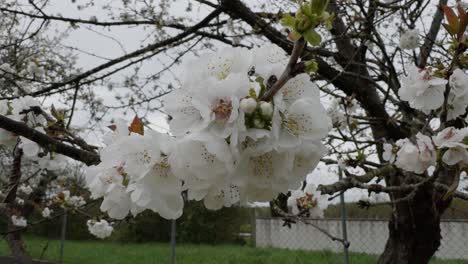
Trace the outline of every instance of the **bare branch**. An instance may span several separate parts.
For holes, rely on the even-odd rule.
[[[80,161],[88,165],[95,165],[100,163],[100,159],[99,155],[93,152],[77,148],[63,143],[53,138],[34,129],[29,127],[25,124],[8,118],[0,114],[0,128],[7,130],[17,135],[22,136],[30,140],[35,142],[42,147],[47,150],[61,154],[71,158],[75,160]]]
[[[285,69],[280,77],[270,89],[268,89],[261,99],[264,101],[270,101],[279,90],[292,78],[297,74],[296,65],[297,67],[297,62],[302,52],[306,45],[306,41],[302,37],[296,41],[288,63]]]
[[[443,20],[444,14],[442,9],[441,6],[447,4],[448,0],[440,0],[439,3],[438,8],[433,18],[430,29],[427,35],[426,35],[424,43],[420,50],[420,53],[418,58],[417,65],[419,68],[423,68],[426,66],[427,62],[428,59],[441,26],[441,21]]]

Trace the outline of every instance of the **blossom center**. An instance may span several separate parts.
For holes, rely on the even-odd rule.
[[[423,80],[428,81],[432,79],[432,75],[431,74],[428,70],[424,69],[422,70],[423,74],[420,78]]]
[[[232,110],[232,102],[229,100],[219,99],[212,109],[212,110],[215,115],[215,119],[218,121],[226,121],[230,117]]]
[[[301,210],[310,209],[316,207],[318,204],[318,202],[316,198],[315,199],[313,194],[306,193],[306,195],[297,199],[297,205]]]
[[[451,139],[454,135],[455,137],[455,134],[453,130],[454,129],[449,129],[447,133],[444,137],[444,139],[449,140],[447,139]]]

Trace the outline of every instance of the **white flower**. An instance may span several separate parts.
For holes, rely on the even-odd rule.
[[[15,199],[19,206],[20,205],[24,205],[25,202],[24,199],[18,198],[18,197]]]
[[[77,208],[82,206],[86,204],[86,202],[83,197],[79,196],[71,196],[66,202],[72,207],[73,207]]]
[[[468,146],[463,142],[466,137],[468,137],[468,128],[458,129],[453,128],[455,127],[448,127],[443,130],[433,137],[434,144],[440,148],[448,148],[444,153],[442,157],[442,161],[448,165],[452,165],[456,164],[461,161],[468,163],[468,152],[467,150]]]
[[[184,188],[188,189],[189,197],[196,200],[204,199],[210,193],[214,196],[229,185],[229,178],[234,166],[234,159],[230,148],[224,139],[215,137],[208,133],[196,133],[187,136],[179,141],[175,146],[173,151],[169,157],[169,163],[175,176],[184,181]]]
[[[464,71],[459,69],[455,69],[449,79],[449,83],[451,88],[450,92],[454,94],[457,98],[463,96],[468,93],[468,76]]]
[[[409,102],[410,106],[423,112],[428,113],[432,110],[434,110],[442,106],[444,99],[444,93],[447,82],[448,81],[441,78],[433,77],[430,71],[426,69],[421,70],[411,64],[408,69],[408,76],[402,78],[402,86],[399,90],[398,93],[402,100]]]
[[[164,109],[172,118],[169,124],[172,133],[177,136],[182,136],[188,133],[200,131],[207,128],[217,136],[226,138],[237,131],[239,122],[238,124],[240,98],[247,97],[251,86],[246,74],[232,74],[221,80],[210,78],[204,80],[198,83],[188,83],[180,89],[176,90],[168,95],[164,98],[165,105]]]
[[[296,149],[290,150],[289,155],[291,170],[287,177],[289,182],[288,189],[298,189],[301,185],[301,183],[305,180],[307,175],[311,173],[316,167],[322,157],[326,155],[328,151],[326,147],[319,141],[305,141]],[[342,161],[341,158],[338,162]]]
[[[103,136],[103,143],[107,145],[110,145],[117,141],[130,135],[129,128],[129,127],[126,120],[121,119],[117,119],[116,121],[112,123],[109,127],[110,131]]]
[[[275,103],[281,106],[281,101],[282,101],[286,104],[285,108],[291,105],[295,102],[300,99],[308,98],[310,99],[317,100],[320,96],[319,88],[315,83],[310,80],[310,76],[304,73],[296,76],[287,82],[275,96]]]
[[[87,169],[86,179],[92,198],[104,197],[101,210],[107,212],[111,218],[121,219],[127,216],[130,211],[134,216],[145,209],[150,209],[167,219],[176,219],[182,214],[183,200],[181,195],[182,189],[182,181],[175,177],[168,162],[168,156],[172,152],[173,140],[168,136],[150,130],[141,135],[134,133],[117,137],[112,137],[111,144],[101,150],[101,163],[97,166],[93,166]]]
[[[47,206],[46,209],[45,207],[41,213],[41,215],[45,218],[49,218],[50,216],[53,212],[53,210],[50,210]]]
[[[12,215],[11,218],[11,220],[14,226],[21,227],[26,227],[27,225],[27,221],[24,217],[20,216]]]
[[[204,204],[207,209],[214,210],[218,210],[224,207],[229,207],[236,203],[240,202],[240,191],[238,186],[231,184],[217,184],[219,185],[214,185],[207,191],[206,195],[203,200]]]
[[[384,151],[382,157],[384,160],[390,162],[388,163],[393,163],[395,160],[396,156],[395,154],[393,145],[385,143],[383,146]]]
[[[28,185],[22,185],[17,189],[21,192],[27,195],[30,195],[33,191],[33,189]]]
[[[291,195],[288,199],[287,203],[292,209],[292,213],[297,215],[300,214],[304,216],[312,217],[317,218],[324,218],[324,211],[328,206],[328,195],[323,195],[318,191],[316,190],[316,186],[313,184],[308,184],[304,190],[304,191],[300,190],[292,191]]]
[[[334,99],[331,103],[329,107],[327,109],[327,114],[331,120],[332,124],[334,128],[344,129],[347,125],[345,113],[340,109],[341,104],[339,100],[340,99]]]
[[[415,48],[419,47],[419,33],[418,29],[410,29],[412,30],[408,30],[401,35],[399,43],[400,48],[405,49],[417,49]]]
[[[42,68],[35,62],[29,62],[27,66],[27,72],[32,75],[36,77],[40,77],[40,76],[44,75],[45,72],[43,68]]]
[[[131,200],[138,206],[142,208],[149,209],[159,214],[166,219],[176,219],[182,215],[183,201],[181,194],[182,190],[182,182],[174,176],[167,156],[163,156],[155,163],[133,183],[129,185],[128,190],[131,191]]]
[[[419,132],[416,136],[418,148],[419,150],[419,159],[425,164],[427,164],[434,165],[436,161],[436,155],[435,148],[430,137],[427,136],[420,133]]]
[[[468,106],[468,93],[467,93],[462,96],[458,97],[455,96],[451,93],[449,96],[448,103],[448,107],[447,120],[453,120],[466,113],[466,110]]]
[[[121,170],[117,167],[108,167],[96,166],[92,166],[87,168],[85,174],[85,178],[86,184],[91,193],[91,198],[96,199],[103,197],[112,184],[118,184],[122,182],[123,178],[121,174]]]
[[[87,222],[88,229],[91,234],[99,238],[103,239],[110,236],[113,231],[113,227],[105,220],[103,219],[99,221],[89,220]]]
[[[434,147],[430,138],[422,134],[418,133],[416,137],[417,137],[417,146],[410,142],[409,139],[402,139],[397,141],[395,144],[401,148],[398,150],[395,165],[400,168],[404,170],[420,174],[424,172],[428,167],[435,164],[436,158],[436,153]]]
[[[288,159],[288,153],[282,153],[275,151],[266,152],[260,155],[253,155],[247,150],[242,153],[237,165],[236,170],[233,174],[232,183],[240,188],[241,192],[241,201],[245,202],[264,201],[262,202],[270,201],[280,193],[288,191],[289,183],[288,175],[290,171],[292,159]]]
[[[138,178],[140,174],[149,169],[154,163],[160,159],[161,155],[161,151],[160,146],[162,141],[159,140],[159,134],[152,131],[146,131],[145,135],[141,135],[133,133],[116,141],[112,144],[102,149],[100,153],[102,162],[99,166],[116,167],[120,167],[123,173],[133,178]]]
[[[272,117],[273,113],[273,107],[272,103],[268,102],[266,102],[262,101],[261,103],[260,101],[260,110],[263,116],[270,118]]]
[[[129,211],[133,211],[135,216],[138,211],[137,207],[132,205],[130,196],[126,191],[125,185],[117,184],[111,184],[105,195],[102,203],[100,207],[100,210],[107,213],[111,218],[118,219],[124,219],[129,213]]]
[[[214,78],[218,80],[224,80],[228,75],[239,73],[246,74],[251,64],[252,56],[252,51],[244,48],[226,48],[216,53],[206,53],[201,55],[199,59],[188,62],[184,68],[184,75],[182,78],[182,85],[185,86],[188,84],[198,83],[202,83],[210,78]]]
[[[298,100],[291,105],[284,114],[285,118],[281,122],[283,123],[277,127],[281,129],[276,133],[279,138],[278,145],[281,147],[293,147],[299,145],[302,140],[319,140],[325,137],[328,133],[331,127],[331,121],[327,115],[325,110],[318,100],[312,100],[307,98]]]
[[[288,61],[288,57],[284,50],[276,45],[272,44],[268,44],[261,47],[255,48],[251,50],[252,54],[251,68],[254,72],[254,75],[258,75],[267,80],[273,75],[278,77],[284,69]]]
[[[254,112],[257,106],[257,103],[255,99],[253,98],[245,98],[240,101],[240,110],[244,112],[245,113],[250,114]]]
[[[447,119],[450,120],[454,119],[465,113],[468,106],[468,75],[464,71],[459,69],[455,69],[450,77],[449,82],[451,88],[450,93],[448,100],[449,107],[448,108],[448,114]]]

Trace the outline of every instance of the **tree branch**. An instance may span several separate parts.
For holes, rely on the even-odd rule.
[[[125,55],[112,60],[94,68],[87,71],[77,76],[63,82],[53,84],[41,90],[27,94],[25,95],[35,96],[39,96],[60,88],[67,85],[80,83],[78,82],[94,74],[127,60],[144,54],[155,50],[159,48],[164,47],[170,45],[175,42],[179,41],[188,36],[196,32],[201,28],[207,24],[221,13],[221,8],[217,8],[202,20],[194,26],[190,27],[185,31],[180,34],[162,41],[147,46],[141,49],[137,50]],[[6,97],[1,99],[15,99],[19,96],[15,96],[13,97]]]
[[[440,28],[444,15],[443,11],[441,6],[447,4],[448,0],[440,0],[438,6],[436,13],[434,15],[429,32],[427,34],[423,46],[421,47],[419,56],[417,61],[417,65],[419,68],[423,68],[426,66],[429,56],[431,52]]]
[[[278,80],[274,84],[263,96],[260,100],[266,101],[270,101],[279,90],[292,78],[297,74],[296,68],[297,62],[302,52],[306,45],[306,41],[302,37],[296,41],[293,48],[289,61],[285,69]]]
[[[93,152],[77,148],[63,143],[47,135],[27,126],[26,124],[8,118],[0,114],[0,128],[1,128],[28,139],[35,142],[42,147],[47,150],[61,154],[78,161],[80,161],[88,165],[95,165],[100,163],[100,159],[99,155]]]
[[[369,172],[361,176],[347,177],[341,180],[329,185],[319,185],[317,189],[323,194],[327,194],[332,195],[335,193],[345,191],[349,189],[359,187],[359,184],[364,184],[369,182],[376,177],[387,176],[396,173],[396,169],[392,166],[389,165]]]

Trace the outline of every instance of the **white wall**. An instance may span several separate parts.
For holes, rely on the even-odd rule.
[[[325,235],[313,227],[302,223],[293,224],[291,228],[283,227],[283,221],[280,219],[256,219],[256,245],[259,247],[267,247],[312,250],[330,250],[336,252],[343,252],[343,245],[339,242],[333,241]],[[388,234],[387,221],[359,220],[348,220],[347,225],[351,252],[360,252],[370,254],[379,254],[383,251]],[[436,254],[436,257],[446,259],[468,259],[468,222],[442,222],[441,226],[443,239],[442,244],[439,250]],[[313,223],[323,228],[336,237],[342,237],[341,232],[341,220],[313,220]]]

